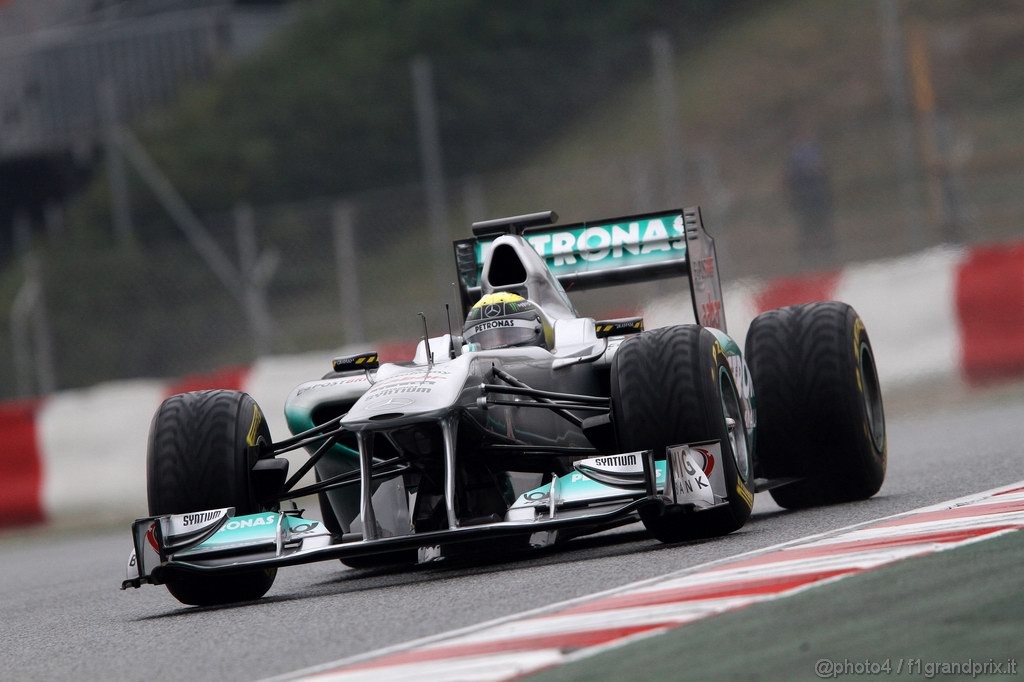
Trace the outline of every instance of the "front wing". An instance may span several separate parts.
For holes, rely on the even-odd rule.
[[[655,461],[651,451],[592,458],[576,462],[574,471],[534,490],[524,493],[507,512],[505,521],[364,540],[358,534],[335,537],[319,521],[303,518],[301,510],[235,516],[232,508],[141,518],[133,523],[133,544],[122,589],[163,583],[167,575],[177,573],[226,573],[377,554],[404,549],[426,548],[512,536],[530,535],[532,545],[547,545],[559,531],[569,529],[600,530],[636,520],[641,507],[682,508],[698,513],[728,503],[721,468],[708,464],[721,457],[719,443],[713,442],[669,447],[667,460]]]

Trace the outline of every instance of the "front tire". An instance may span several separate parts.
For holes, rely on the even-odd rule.
[[[654,449],[661,454],[667,446],[711,440],[720,441],[728,504],[715,509],[687,514],[669,508],[664,514],[641,514],[644,525],[661,542],[672,542],[725,535],[742,527],[751,513],[753,490],[749,452],[737,388],[723,350],[711,332],[697,325],[683,325],[643,332],[624,341],[613,358],[611,372],[611,404],[617,444],[620,452]],[[726,415],[735,420],[731,431],[726,422]]]
[[[770,490],[773,498],[783,508],[800,508],[867,499],[880,489],[886,473],[887,451],[885,423],[881,392],[872,349],[864,324],[851,306],[836,301],[793,306],[763,313],[754,320],[747,334],[746,355],[758,401],[757,450],[762,473],[768,478],[799,477],[803,480]]]
[[[269,428],[258,406],[247,393],[224,390],[207,390],[175,395],[162,402],[151,424],[147,461],[148,499],[150,516],[176,514],[234,506],[236,516],[270,510],[256,499],[250,476],[256,458],[254,444],[271,442]],[[170,593],[183,604],[205,606],[259,599],[269,590],[276,576],[276,569],[259,569],[227,575],[172,574],[167,576],[165,583]]]

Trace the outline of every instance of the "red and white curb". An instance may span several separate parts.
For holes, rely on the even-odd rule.
[[[564,603],[354,657],[276,679],[343,680],[506,680],[561,665],[714,615],[764,601],[781,598],[907,558],[952,549],[1024,528],[1024,480],[1009,486],[855,526],[824,533]]]
[[[730,333],[742,346],[748,326],[759,313],[776,308],[815,301],[840,300],[853,306],[862,318],[872,338],[880,378],[884,387],[949,377],[972,385],[1024,374],[1024,242],[1004,244],[966,248],[943,246],[895,259],[853,264],[837,270],[762,281],[738,281],[725,286],[724,305]],[[645,307],[645,321],[650,327],[694,321],[687,300],[666,296]]]

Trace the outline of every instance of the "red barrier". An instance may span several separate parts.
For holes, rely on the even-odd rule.
[[[250,370],[249,366],[241,366],[228,368],[208,373],[192,375],[183,378],[168,387],[165,393],[167,397],[181,393],[200,390],[213,389],[241,390]]]
[[[957,273],[956,303],[962,340],[961,366],[965,379],[975,384],[1024,373],[1024,242],[1011,245],[975,248],[961,265]]]
[[[37,523],[44,520],[42,505],[42,466],[36,433],[36,416],[40,402],[36,401],[0,404],[0,527]]]
[[[806,303],[833,300],[841,272],[836,271],[776,279],[767,283],[763,289],[755,295],[755,304],[759,313],[786,306]]]
[[[376,349],[381,362],[403,362],[412,360],[417,346],[417,342],[399,341],[388,341],[384,342],[374,343],[367,344],[367,348],[371,350]]]

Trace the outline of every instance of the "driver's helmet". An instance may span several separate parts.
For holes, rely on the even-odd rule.
[[[524,346],[548,347],[552,334],[551,328],[537,305],[517,294],[508,292],[486,294],[471,309],[464,328],[464,342],[478,345],[483,350]]]

